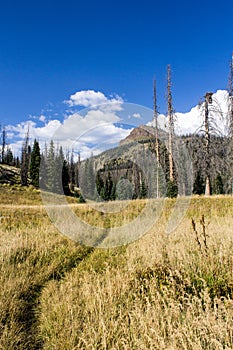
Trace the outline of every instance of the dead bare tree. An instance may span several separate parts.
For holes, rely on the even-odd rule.
[[[230,67],[229,82],[228,86],[229,100],[229,104],[228,121],[228,126],[229,138],[230,136],[232,143],[233,141],[233,51],[232,53],[232,57],[230,63]]]
[[[232,192],[230,193],[233,194],[233,51],[230,63],[230,70],[228,88],[228,115],[227,119],[228,133],[228,138],[229,142],[227,155],[228,169],[229,169],[228,174],[228,188],[229,188],[228,192]]]
[[[213,93],[211,92],[207,92],[205,96],[205,141],[206,161],[206,169],[205,188],[205,195],[208,196],[211,194],[210,179],[209,168],[210,170],[210,133],[209,114],[209,104],[212,104],[212,97]]]
[[[168,146],[169,166],[169,178],[172,183],[175,179],[174,174],[174,169],[173,150],[174,128],[174,111],[172,103],[171,83],[171,68],[169,64],[167,67],[167,106],[168,126]]]
[[[157,97],[156,85],[156,81],[154,78],[154,113],[153,118],[155,130],[155,147],[157,164],[156,177],[156,195],[158,199],[160,197],[159,186],[159,166],[160,162],[159,145],[158,126],[158,118],[159,112],[158,114]]]

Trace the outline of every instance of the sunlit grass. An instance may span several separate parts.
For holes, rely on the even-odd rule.
[[[51,222],[42,206],[40,192],[31,190],[11,189],[6,186],[1,189],[0,220],[0,279],[1,283],[0,296],[0,349],[55,349],[130,349],[140,350],[155,349],[233,349],[233,197],[192,198],[189,209],[182,222],[170,236],[165,233],[166,223],[176,200],[165,200],[163,211],[153,228],[139,240],[125,246],[111,249],[101,249],[81,246],[77,243],[61,235]],[[134,201],[118,205],[123,209],[119,213],[116,204],[98,204],[98,211],[95,204],[70,205],[71,210],[83,220],[98,227],[115,227],[133,221],[145,207],[146,201]],[[205,218],[207,237],[207,249],[204,250],[202,228],[200,221],[203,214]],[[195,220],[197,233],[202,245],[200,249],[190,220]]]

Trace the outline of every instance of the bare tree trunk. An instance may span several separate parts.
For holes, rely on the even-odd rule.
[[[160,161],[159,146],[158,127],[158,114],[157,99],[156,86],[156,82],[154,79],[154,118],[155,136],[155,146],[157,163],[156,182],[157,182],[156,187],[156,195],[158,199],[160,197],[159,184],[159,169]]]
[[[206,161],[206,170],[205,189],[205,196],[210,196],[211,192],[210,181],[210,175],[209,171],[210,167],[210,139],[209,120],[209,110],[208,105],[212,103],[212,93],[206,93],[205,98],[205,141]]]
[[[233,53],[232,51],[232,56],[230,64],[230,68],[229,85],[228,89],[229,95],[229,130],[229,135],[231,139],[232,142],[233,140]]]
[[[229,99],[228,122],[228,132],[229,140],[228,157],[229,175],[228,174],[229,178],[230,191],[232,195],[233,193],[233,51],[232,54],[230,65],[229,85],[228,86]]]
[[[169,137],[168,142],[168,146],[169,166],[169,177],[170,181],[174,182],[174,170],[173,151],[173,147],[174,127],[174,117],[172,103],[171,84],[171,72],[170,65],[168,65],[167,68],[167,97],[168,115],[169,133],[168,137]]]

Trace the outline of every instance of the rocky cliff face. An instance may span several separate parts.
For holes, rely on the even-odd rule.
[[[20,169],[16,168],[12,166],[4,165],[0,165],[0,184],[7,183],[11,185],[16,184],[20,184]]]

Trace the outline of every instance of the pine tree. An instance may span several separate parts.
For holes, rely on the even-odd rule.
[[[125,178],[121,178],[118,182],[116,186],[116,199],[121,200],[125,200],[132,199],[133,195],[133,187],[131,183]]]
[[[63,190],[65,195],[70,195],[69,181],[70,179],[69,169],[67,160],[65,160],[63,161],[62,174],[62,182]]]
[[[23,186],[27,186],[28,184],[28,175],[29,167],[30,155],[29,150],[30,152],[29,145],[29,128],[28,128],[22,148],[21,159],[20,175],[21,179],[21,183]]]
[[[173,198],[177,197],[178,193],[178,188],[177,184],[173,181],[169,180],[167,184],[167,197],[172,198]]]
[[[140,188],[140,198],[143,199],[147,197],[148,191],[147,187],[145,183],[145,181],[142,177]]]
[[[57,164],[57,158],[55,153],[55,149],[54,142],[55,141],[51,140],[48,152],[47,161],[47,187],[49,191],[54,193],[58,193],[59,185],[58,183],[59,171]]]
[[[108,172],[108,174],[107,178],[105,182],[105,195],[106,199],[105,197],[106,200],[110,200],[113,195],[112,191],[113,187],[113,183],[112,178],[110,172]]]
[[[39,187],[39,181],[40,163],[41,162],[40,147],[38,142],[35,138],[31,154],[30,171],[31,184],[37,188]]]
[[[18,168],[20,168],[20,160],[18,156],[17,156],[15,160],[15,166]]]
[[[71,185],[72,191],[75,184],[75,170],[74,155],[74,151],[72,150],[70,158],[70,161],[68,165],[69,165],[69,181]]]
[[[82,187],[88,199],[94,199],[95,193],[95,178],[94,167],[93,156],[92,156],[86,160],[85,165],[85,178],[83,182]]]
[[[1,156],[2,164],[6,163],[5,162],[5,156],[6,140],[6,132],[5,128],[3,128],[2,133],[2,143]]]
[[[13,165],[14,159],[14,157],[12,151],[8,145],[7,148],[5,156],[4,163],[8,165]]]
[[[42,153],[41,158],[40,164],[39,179],[39,185],[42,190],[48,190],[48,186],[47,169],[47,158],[44,153]]]
[[[214,193],[217,194],[224,194],[224,189],[223,182],[222,178],[220,174],[218,174],[215,180],[214,185]]]
[[[96,176],[96,182],[95,180],[96,189],[97,193],[96,194],[97,200],[99,195],[99,198],[100,196],[99,200],[101,199],[105,200],[105,196],[104,183],[103,179],[102,179],[100,171],[98,169]]]
[[[202,178],[200,170],[198,170],[196,175],[193,187],[193,194],[197,194],[199,195],[204,194],[205,190],[205,186],[203,176]]]
[[[116,185],[117,184],[113,183],[112,188],[110,195],[110,200],[114,201],[116,198]]]

